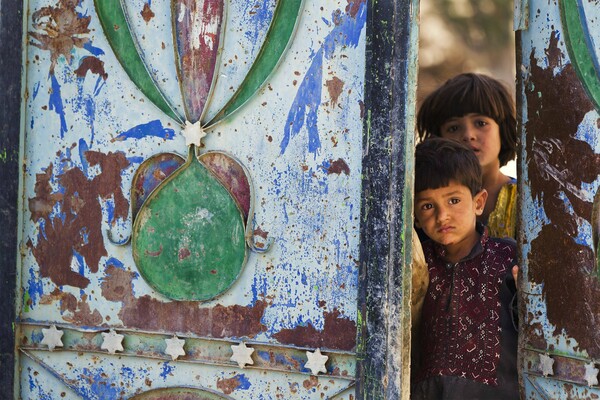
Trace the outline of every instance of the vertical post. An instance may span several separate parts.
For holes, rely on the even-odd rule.
[[[0,93],[2,97],[2,105],[0,109],[0,180],[2,187],[0,191],[0,335],[0,387],[0,398],[9,399],[14,397],[14,335],[13,324],[15,320],[15,291],[16,287],[18,206],[20,125],[21,91],[22,35],[22,2],[11,0],[0,0]]]
[[[374,0],[369,3],[367,30],[367,62],[365,98],[366,109],[363,154],[360,266],[358,305],[358,338],[357,395],[359,399],[408,399],[410,379],[410,314],[412,207],[414,124],[418,51],[418,22],[419,0]]]

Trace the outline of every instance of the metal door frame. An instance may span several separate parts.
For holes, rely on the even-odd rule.
[[[14,362],[15,358],[15,334],[13,326],[15,319],[16,270],[17,271],[19,196],[20,185],[19,162],[21,122],[22,74],[21,76],[22,60],[23,4],[18,1],[0,0],[0,91],[4,103],[0,109],[0,179],[2,186],[0,193],[0,260],[0,370],[0,398],[7,399],[12,397],[15,390]]]

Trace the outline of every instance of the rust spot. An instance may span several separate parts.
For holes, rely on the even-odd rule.
[[[78,325],[94,326],[99,325],[104,321],[99,311],[95,309],[92,311],[87,301],[87,295],[83,294],[80,302],[73,294],[61,292],[57,287],[51,293],[43,296],[40,300],[40,304],[50,304],[59,300],[60,303],[60,311],[62,316],[65,321]]]
[[[89,284],[89,279],[81,274],[72,270],[71,265],[76,254],[80,255],[92,273],[98,272],[100,258],[107,256],[102,233],[102,209],[100,200],[112,198],[115,206],[112,223],[118,218],[126,218],[128,214],[128,203],[121,190],[121,173],[129,164],[123,153],[111,153],[105,154],[93,151],[87,151],[85,157],[91,166],[99,165],[101,172],[90,180],[79,168],[68,169],[56,178],[58,186],[62,188],[62,194],[53,193],[49,183],[53,173],[52,164],[46,169],[46,173],[36,175],[36,196],[28,201],[33,218],[41,223],[36,245],[31,238],[26,242],[40,268],[40,276],[49,278],[58,286],[66,285],[83,288]]]
[[[365,0],[347,0],[348,4],[346,7],[345,11],[353,18],[355,18],[360,8],[361,4],[365,3]]]
[[[242,382],[239,375],[237,375],[232,378],[228,379],[220,379],[220,377],[217,381],[217,388],[223,392],[223,393],[228,395],[230,394],[237,389],[242,385]]]
[[[576,138],[577,130],[585,115],[594,108],[571,64],[565,65],[561,72],[555,75],[555,67],[561,65],[562,54],[558,46],[558,35],[553,31],[547,53],[549,66],[545,69],[539,66],[533,52],[530,57],[531,67],[531,77],[525,88],[529,119],[526,125],[527,136],[526,141],[528,170],[532,197],[541,203],[549,222],[543,225],[537,237],[531,241],[529,276],[532,281],[543,284],[543,293],[546,300],[548,321],[556,327],[556,335],[563,331],[578,342],[581,349],[587,351],[591,358],[600,357],[600,330],[588,329],[589,321],[600,320],[600,285],[595,273],[595,258],[591,248],[577,243],[579,218],[590,221],[592,212],[592,203],[583,199],[578,193],[584,183],[592,183],[600,173],[600,155],[596,154],[588,143]]]
[[[356,324],[348,318],[342,317],[340,312],[336,309],[331,312],[325,312],[324,315],[325,322],[323,331],[317,331],[311,323],[306,326],[299,326],[293,329],[284,329],[273,335],[280,343],[315,348],[325,348],[343,350],[353,350],[356,344]]]
[[[180,261],[185,259],[189,257],[191,254],[190,250],[187,248],[181,248],[178,253],[178,257]],[[162,249],[161,250],[162,252]]]
[[[225,306],[218,304],[211,308],[199,308],[198,302],[185,301],[177,302],[163,302],[146,295],[139,298],[135,297],[133,291],[133,280],[138,278],[136,273],[123,270],[112,265],[108,265],[105,272],[106,276],[101,285],[102,294],[106,300],[123,303],[119,315],[124,327],[155,331],[156,330],[166,330],[176,332],[187,332],[214,338],[241,337],[253,337],[262,332],[266,331],[266,327],[260,322],[267,306],[266,302],[262,300],[256,301],[254,305],[244,306],[239,305]]]
[[[89,71],[100,76],[105,80],[108,78],[108,74],[105,71],[104,66],[104,62],[93,56],[89,56],[82,59],[79,67],[75,71],[76,75],[80,78],[84,78]]]
[[[217,274],[217,270],[214,269],[210,271],[211,274],[216,275]]]
[[[327,169],[327,174],[329,175],[334,174],[338,174],[339,175],[343,173],[346,175],[350,175],[350,169],[346,162],[343,159],[339,158],[339,159],[335,161],[331,161],[330,165]]]
[[[59,0],[57,6],[49,6],[43,7],[33,13],[32,18],[33,28],[37,31],[30,31],[29,35],[38,42],[32,41],[31,44],[41,49],[50,51],[51,55],[51,60],[50,73],[54,75],[54,70],[59,57],[63,55],[69,64],[71,60],[71,50],[75,47],[83,48],[84,44],[90,39],[80,36],[90,34],[89,25],[91,18],[90,16],[81,16],[75,9],[80,1],[76,0]]]
[[[152,11],[150,6],[149,3],[145,3],[142,12],[141,10],[141,14],[143,18],[146,23],[149,23],[150,20],[155,17],[155,13]]]
[[[28,203],[32,221],[36,221],[50,214],[55,204],[63,199],[63,195],[60,193],[52,193],[52,189],[50,184],[53,174],[53,167],[51,163],[44,173],[36,174],[36,181],[34,189],[36,197],[29,199]]]
[[[318,379],[316,376],[312,376],[312,374],[309,378],[303,381],[303,387],[308,390],[318,386]]]
[[[343,90],[344,84],[342,80],[337,77],[333,77],[331,80],[327,80],[325,84],[328,90],[329,95],[331,99],[331,104],[332,108],[337,105],[338,99]]]
[[[254,235],[257,236],[264,238],[262,239],[267,239],[269,231],[264,231],[258,226],[253,232]]]

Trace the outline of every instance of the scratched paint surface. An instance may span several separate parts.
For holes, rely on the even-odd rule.
[[[208,129],[201,152],[219,151],[239,161],[252,180],[253,205],[239,169],[224,171],[219,180],[232,191],[258,247],[270,247],[265,253],[248,250],[246,263],[232,286],[214,299],[204,302],[170,300],[152,288],[137,268],[129,242],[134,214],[139,214],[149,193],[184,161],[187,151],[178,116],[189,114],[209,122],[223,110],[250,73],[261,79],[261,71],[252,72],[278,4],[271,0],[225,2],[220,59],[215,59],[217,77],[201,79],[214,83],[204,105],[186,103],[195,83],[180,84],[172,25],[171,4],[168,0],[122,1],[132,37],[151,82],[163,95],[168,108],[162,108],[133,81],[110,45],[92,0],[33,0],[28,2],[26,65],[22,234],[24,244],[20,270],[21,294],[17,332],[20,347],[21,391],[22,398],[115,398],[139,395],[156,388],[190,386],[233,398],[319,398],[341,393],[340,398],[350,398],[354,372],[361,168],[366,2],[304,0],[290,43],[256,92],[249,93],[235,113]],[[203,355],[201,346],[175,361],[164,353],[164,342],[153,334],[218,343],[211,354]],[[230,360],[231,346],[244,340],[258,349],[254,357],[256,365],[242,369]],[[123,356],[113,356],[101,349],[101,334],[111,328],[126,336]],[[329,357],[326,376],[310,376],[305,353],[318,348]],[[48,352],[41,331],[53,324],[64,331],[64,347]],[[229,166],[216,156],[201,160],[215,171]],[[178,154],[155,161],[140,175],[137,168],[157,154]],[[88,340],[75,339],[79,335],[96,335]],[[264,57],[260,68],[272,68]]]
[[[587,47],[584,43],[598,43],[600,36],[600,11],[596,2],[583,0],[570,2],[531,1],[529,28],[521,32],[522,50],[520,77],[522,81],[523,147],[521,185],[522,211],[521,240],[523,252],[523,273],[526,281],[522,287],[525,304],[522,345],[525,394],[527,398],[596,398],[600,393],[596,379],[598,374],[596,361],[600,356],[600,333],[595,327],[600,315],[600,283],[597,272],[597,256],[594,250],[594,222],[592,218],[593,202],[600,185],[600,110],[594,100],[598,98],[597,86],[600,69],[592,61],[598,57],[598,45]],[[544,371],[542,359],[549,355],[554,363],[552,369]],[[574,13],[576,20],[566,20],[567,13]]]

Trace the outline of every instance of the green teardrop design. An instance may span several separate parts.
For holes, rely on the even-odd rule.
[[[170,299],[199,301],[211,299],[227,290],[237,279],[246,260],[245,226],[242,214],[235,200],[219,181],[195,156],[195,146],[190,146],[187,162],[161,183],[152,193],[140,208],[133,225],[132,246],[134,260],[144,279],[156,290]]]

